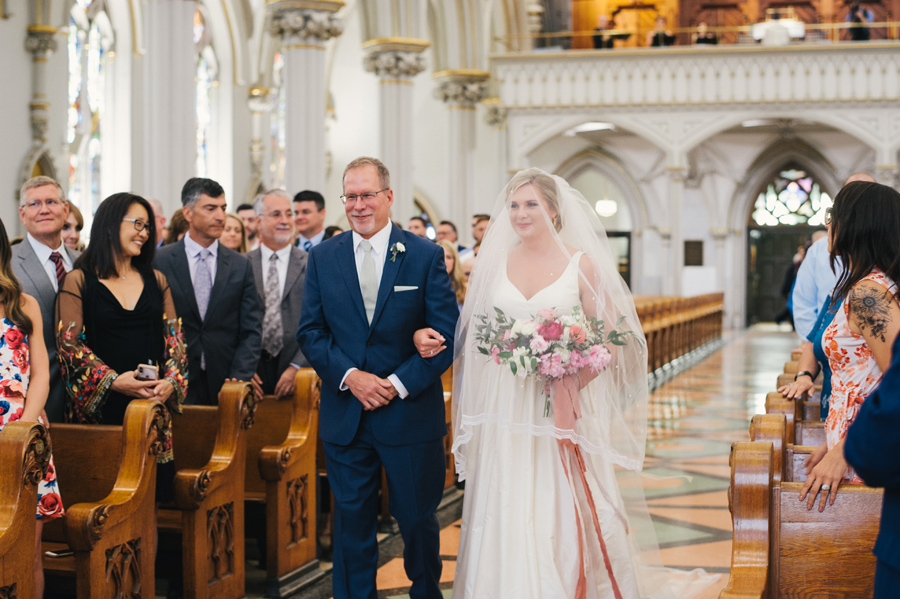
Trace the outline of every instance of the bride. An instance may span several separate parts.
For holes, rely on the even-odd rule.
[[[460,543],[453,592],[453,599],[564,599],[671,597],[673,588],[668,572],[647,566],[659,556],[640,481],[645,445],[648,395],[646,346],[631,295],[618,273],[602,224],[585,199],[562,179],[531,168],[514,176],[498,199],[473,272],[455,340],[454,383],[454,454],[459,478],[466,481]],[[573,343],[584,340],[585,329],[604,330],[608,342],[590,352],[569,352]],[[424,356],[435,347],[419,342]]]

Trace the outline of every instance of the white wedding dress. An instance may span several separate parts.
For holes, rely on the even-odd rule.
[[[622,599],[635,599],[640,596],[622,501],[613,465],[594,454],[589,457],[586,475],[609,561],[606,565],[589,506],[570,478],[579,475],[565,467],[557,440],[553,435],[553,416],[546,417],[543,381],[513,375],[508,366],[491,364],[484,368],[480,388],[485,409],[479,416],[462,415],[461,429],[469,436],[465,467],[466,483],[460,543],[453,592],[453,599],[562,599],[575,597],[580,574],[584,573],[587,599],[615,598],[608,572],[610,566]],[[564,315],[579,305],[578,251],[558,280],[526,299],[503,272],[494,292],[493,304],[512,319],[530,319],[541,309],[551,308]],[[603,406],[591,405],[591,394],[582,389],[579,395],[584,419],[605,421]],[[583,559],[579,547],[579,535],[583,541]]]

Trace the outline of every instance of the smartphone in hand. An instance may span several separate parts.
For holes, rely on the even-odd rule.
[[[153,381],[158,380],[158,367],[156,366],[145,364],[141,364],[137,366],[137,371],[135,375],[135,380],[146,381]]]

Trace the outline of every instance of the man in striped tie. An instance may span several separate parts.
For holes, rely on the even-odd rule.
[[[294,221],[298,238],[297,247],[307,252],[323,241],[324,234],[324,222],[326,214],[324,197],[317,191],[304,190],[296,194],[293,199]]]
[[[41,310],[44,338],[50,365],[50,388],[45,409],[51,422],[60,422],[64,419],[65,391],[57,361],[57,351],[56,336],[57,326],[55,305],[58,289],[66,273],[72,270],[75,260],[80,253],[66,248],[62,241],[62,230],[70,212],[64,190],[54,178],[39,176],[27,180],[20,190],[19,216],[27,232],[25,241],[13,247],[12,270],[22,284],[24,292],[33,296],[38,302]]]

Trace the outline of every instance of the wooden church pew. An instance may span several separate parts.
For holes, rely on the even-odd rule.
[[[256,407],[253,427],[247,432],[247,450],[245,476],[245,497],[248,509],[265,510],[262,520],[265,542],[266,586],[266,597],[287,597],[324,576],[316,556],[316,527],[317,477],[316,454],[320,393],[320,381],[311,367],[298,370],[295,380],[295,394],[288,400],[278,400],[273,396],[267,396]],[[252,533],[249,517],[246,528],[248,534]]]
[[[183,595],[185,599],[237,599],[245,595],[244,490],[247,438],[247,430],[252,426],[256,404],[250,383],[226,382],[219,392],[219,406],[184,406],[184,414],[173,418],[173,437],[176,469],[174,509],[161,507],[158,518],[160,531],[181,536],[183,575]]]
[[[30,597],[34,595],[34,555],[36,539],[35,517],[37,508],[37,484],[44,476],[48,467],[51,453],[51,443],[47,430],[42,424],[19,422],[9,422],[0,434],[0,503],[3,507],[0,511],[0,597]]]
[[[793,597],[841,597],[845,599],[869,599],[873,594],[875,559],[871,552],[879,528],[882,491],[855,485],[843,485],[834,503],[820,513],[817,509],[807,510],[806,503],[798,500],[802,483],[778,481],[776,477],[773,443],[764,441],[733,443],[731,457],[731,485],[729,489],[729,508],[732,514],[734,530],[730,578],[719,599],[773,599]]]
[[[75,588],[78,599],[113,599],[119,597],[154,596],[155,517],[156,458],[164,439],[163,433],[169,425],[169,413],[160,402],[149,400],[134,400],[129,403],[122,426],[63,424],[52,424],[53,454],[59,488],[66,511],[64,518],[48,521],[42,529],[43,550],[57,553],[61,557],[44,556],[43,562],[47,584],[46,597],[61,597]]]

